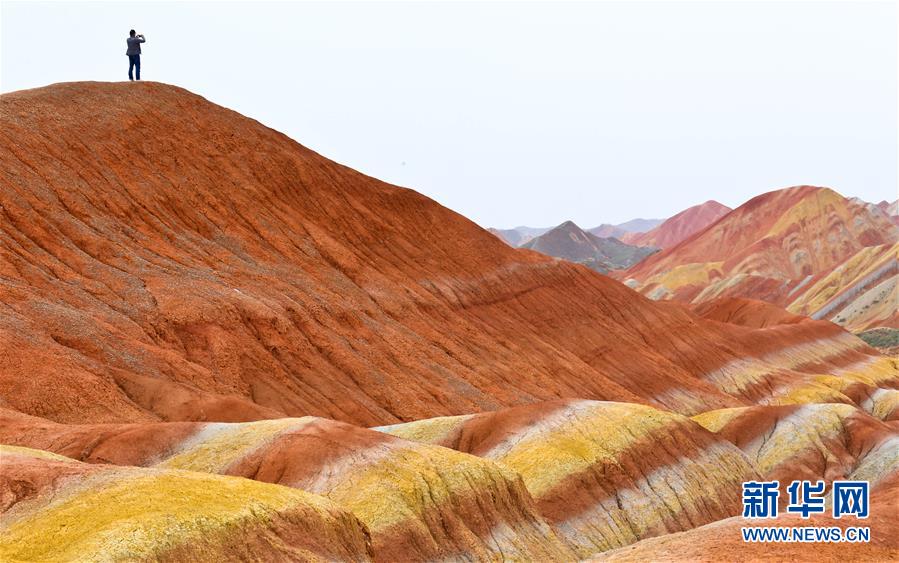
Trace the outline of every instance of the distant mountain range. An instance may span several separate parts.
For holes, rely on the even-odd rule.
[[[728,212],[730,208],[712,200],[691,207],[667,219],[635,219],[615,225],[606,223],[585,231],[569,220],[554,228],[516,227],[512,229],[489,229],[489,231],[514,247],[528,248],[555,257],[586,265],[602,273],[630,267],[659,249],[673,246],[685,238],[706,227]]]
[[[598,237],[603,238],[614,237],[620,239],[630,233],[641,233],[652,229],[662,223],[665,219],[649,219],[637,218],[616,225],[610,224],[603,224],[585,231]],[[512,246],[517,247],[522,246],[531,240],[548,232],[555,227],[534,227],[521,226],[510,229],[489,228],[488,230]]]
[[[630,233],[642,233],[650,230],[662,223],[665,219],[647,219],[637,218],[617,225],[607,224],[603,224],[588,230],[588,232],[602,238],[613,237],[620,239]]]
[[[543,234],[552,229],[553,227],[538,228],[532,227],[520,226],[509,229],[504,229],[488,228],[489,231],[511,246],[518,247],[526,243],[534,238]]]
[[[673,216],[654,228],[646,232],[636,232],[624,234],[622,241],[632,245],[641,246],[649,246],[661,248],[669,248],[676,245],[686,238],[710,225],[729,212],[732,209],[712,199],[704,203],[691,207]]]
[[[893,223],[899,225],[899,198],[891,203],[885,200],[882,201],[875,205],[879,208],[879,209],[888,215],[892,219]]]
[[[630,286],[655,299],[668,299],[697,304],[725,297],[738,297],[758,299],[784,307],[790,312],[833,321],[855,332],[882,326],[895,327],[899,325],[896,257],[899,250],[899,232],[889,203],[871,204],[856,198],[847,198],[828,188],[800,186],[762,194],[724,215],[704,229],[635,265],[622,276]]]
[[[567,221],[537,237],[523,244],[522,248],[530,249],[551,256],[582,264],[602,273],[606,273],[611,270],[628,268],[659,249],[628,245],[613,237],[602,238],[583,230],[571,221]]]

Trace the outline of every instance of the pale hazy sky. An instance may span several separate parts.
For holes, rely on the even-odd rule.
[[[4,92],[64,81],[126,79],[125,36],[132,27],[145,34],[143,78],[176,84],[265,123],[326,156],[381,179],[417,190],[486,226],[555,225],[569,218],[586,227],[638,217],[663,217],[710,198],[734,206],[761,192],[802,183],[824,185],[872,201],[897,198],[897,2],[805,2],[397,3],[12,3],[0,4],[0,89]]]

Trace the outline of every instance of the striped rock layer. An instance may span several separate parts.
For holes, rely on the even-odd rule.
[[[5,411],[0,441],[35,447],[89,462],[152,467],[234,476],[281,485],[326,497],[361,520],[370,536],[376,561],[421,561],[467,557],[485,560],[505,558],[539,560],[571,560],[573,553],[543,520],[518,474],[499,464],[445,448],[408,441],[343,423],[311,417],[240,423],[158,423],[142,424],[62,425]]]
[[[731,442],[741,449],[765,479],[788,483],[794,480],[826,480],[862,478],[874,483],[899,475],[899,429],[873,417],[859,409],[846,404],[807,404],[780,406],[759,406],[719,410],[693,416],[694,420],[718,436]]]
[[[834,520],[829,513],[812,515],[808,520],[796,514],[783,514],[773,521],[752,521],[736,516],[687,531],[649,539],[615,550],[601,554],[589,560],[622,563],[641,563],[647,561],[688,562],[775,562],[812,560],[817,562],[842,563],[853,561],[876,562],[896,561],[899,557],[899,522],[896,518],[896,508],[899,504],[899,479],[895,474],[889,480],[879,483],[870,493],[870,516],[863,520],[845,517]],[[771,526],[773,522],[778,526],[795,527],[838,527],[844,530],[848,527],[869,527],[871,531],[870,542],[854,543],[747,543],[742,541],[741,528],[755,526]]]
[[[899,244],[899,229],[880,208],[847,198],[828,188],[799,186],[760,195],[720,218],[705,229],[635,265],[620,277],[653,299],[669,299],[696,304],[729,297],[753,298],[771,302],[797,314],[832,320],[856,332],[879,326],[897,326],[899,301],[896,285]]]
[[[862,408],[885,420],[895,420],[898,365],[845,331],[822,320],[752,326],[745,318],[707,319],[676,303],[656,302],[588,269],[511,248],[464,218],[414,192],[391,186],[329,161],[270,129],[182,90],[161,84],[77,83],[3,95],[0,110],[0,403],[3,440],[89,462],[64,461],[48,453],[2,451],[2,559],[276,559],[571,559],[726,517],[739,511],[739,481],[759,473],[739,447],[682,416],[724,409],[827,402]],[[840,315],[856,300],[835,290],[832,280],[857,279],[855,295],[881,303],[883,267],[876,252],[829,279],[824,274],[869,247],[895,244],[830,192],[801,188],[773,196],[792,210],[782,219],[744,207],[661,254],[668,256],[715,232],[717,248],[743,248],[726,238],[749,228],[715,229],[735,213],[774,236],[736,257],[707,254],[658,274],[670,285],[713,298],[745,286],[766,299],[785,287],[813,317],[822,308]],[[877,476],[880,491],[890,482],[891,442],[882,441],[851,470]],[[809,244],[832,236],[835,252],[808,255]],[[827,446],[842,468],[852,464],[835,446]],[[354,426],[390,425],[428,419],[375,432]],[[802,453],[772,464],[787,471]],[[872,309],[859,305],[852,319],[866,319]],[[825,436],[826,420],[807,434]],[[802,413],[799,425],[819,424]]]
[[[142,561],[331,560],[362,561],[370,559],[369,538],[364,526],[351,514],[322,497],[294,489],[242,479],[179,470],[91,465],[39,450],[0,445],[0,561]]]
[[[379,428],[385,432],[408,439],[446,446],[499,462],[520,474],[544,517],[575,549],[580,557],[628,544],[647,537],[687,529],[735,514],[740,508],[740,482],[758,477],[742,453],[725,440],[718,439],[685,417],[634,404],[563,400],[475,415],[431,419]]]
[[[712,199],[701,204],[690,207],[669,218],[659,225],[649,231],[641,233],[628,233],[621,237],[622,241],[632,245],[653,247],[665,249],[675,246],[683,240],[703,230],[723,216],[730,212],[730,208]]]
[[[889,561],[899,559],[899,522],[896,518],[896,508],[899,504],[899,427],[879,420],[852,406],[841,404],[811,404],[783,406],[760,406],[713,411],[692,417],[699,423],[740,448],[765,480],[778,480],[781,484],[781,510],[788,502],[787,484],[795,480],[825,481],[828,493],[824,512],[805,520],[796,514],[783,513],[774,521],[756,521],[735,517],[725,519],[687,531],[644,540],[623,548],[603,553],[590,560],[623,562],[650,561],[768,561],[806,560],[842,562],[849,561]],[[867,543],[819,543],[813,544],[743,543],[740,529],[749,526],[773,526],[796,527],[820,526],[829,527],[865,526],[871,529],[871,541]],[[863,480],[871,483],[870,516],[862,520],[850,517],[835,519],[831,517],[832,498],[829,493],[833,480]]]
[[[177,88],[157,83],[125,84],[73,83],[3,95],[0,107],[0,287],[0,405],[60,422],[240,421],[313,415],[369,426],[447,415],[480,412],[565,397],[645,403],[688,414],[747,404],[705,380],[704,375],[738,362],[749,371],[769,372],[774,368],[760,358],[789,347],[820,340],[834,358],[856,345],[839,340],[839,330],[803,323],[776,339],[755,339],[751,333],[705,320],[684,309],[656,303],[588,269],[509,247],[465,218],[412,191],[385,184],[330,161],[254,121]]]

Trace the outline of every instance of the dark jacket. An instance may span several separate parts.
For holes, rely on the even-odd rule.
[[[134,37],[129,37],[126,39],[127,43],[127,48],[126,55],[132,56],[133,55],[141,55],[141,49],[140,44],[146,41],[142,34]]]

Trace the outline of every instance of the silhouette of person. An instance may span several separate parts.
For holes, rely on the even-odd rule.
[[[126,39],[127,43],[127,49],[126,54],[129,58],[129,69],[128,74],[129,80],[134,80],[132,72],[136,68],[136,80],[140,81],[140,59],[141,49],[140,44],[146,41],[143,34],[136,34],[135,30],[131,29],[129,33],[129,37]]]

